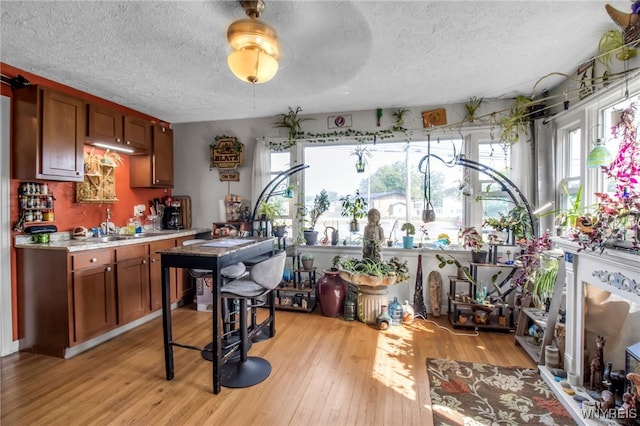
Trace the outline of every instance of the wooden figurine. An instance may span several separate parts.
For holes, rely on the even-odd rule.
[[[429,275],[428,282],[429,280],[429,298],[430,302],[431,312],[434,317],[439,317],[441,309],[441,297],[442,279],[440,273],[436,271],[432,271]]]
[[[590,388],[593,389],[601,390],[602,386],[603,374],[605,367],[603,359],[603,350],[606,340],[603,336],[597,336],[596,341],[596,347],[597,351],[595,357],[591,360],[590,367]]]

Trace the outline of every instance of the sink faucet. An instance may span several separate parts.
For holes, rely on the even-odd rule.
[[[108,235],[110,234],[110,228],[109,223],[111,219],[110,209],[106,207],[106,211],[105,234]]]

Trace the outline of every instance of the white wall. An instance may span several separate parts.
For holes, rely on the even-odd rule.
[[[11,272],[10,263],[10,250],[11,244],[9,231],[11,227],[9,211],[10,199],[10,102],[9,97],[1,96],[0,101],[0,199],[0,229],[8,231],[0,234],[0,357],[18,351],[18,342],[12,340]]]

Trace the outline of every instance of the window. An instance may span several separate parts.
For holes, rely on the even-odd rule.
[[[564,137],[561,146],[561,162],[559,174],[560,180],[557,190],[558,198],[558,205],[560,210],[564,210],[569,209],[575,200],[581,187],[581,166],[582,162],[581,145],[581,138],[582,132],[580,128],[570,128],[563,132]]]
[[[492,217],[497,218],[500,213],[506,214],[514,205],[507,193],[501,185],[483,173],[479,173],[478,177],[481,191],[480,200],[482,211],[482,220]],[[478,162],[492,169],[509,178],[511,173],[511,150],[504,145],[490,140],[481,140],[479,144],[479,157]]]
[[[363,173],[357,173],[355,149],[359,144],[355,141],[336,143],[298,143],[291,154],[287,152],[271,152],[271,162],[274,173],[286,169],[292,161],[289,157],[310,166],[297,176],[305,197],[304,206],[312,206],[314,197],[323,189],[327,191],[330,202],[330,209],[320,217],[316,226],[322,239],[326,227],[332,227],[338,230],[341,243],[360,245],[366,218],[360,220],[360,232],[351,233],[349,227],[350,217],[342,216],[340,198],[349,195],[353,197],[357,190],[364,196],[368,203],[367,209],[376,208],[381,212],[381,223],[387,237],[400,246],[404,232],[399,229],[404,222],[411,222],[416,228],[415,243],[433,243],[442,232],[448,234],[452,242],[456,242],[459,229],[465,226],[465,196],[463,192],[468,194],[468,205],[477,208],[476,198],[477,194],[467,193],[467,189],[475,184],[468,179],[469,169],[453,165],[454,153],[460,153],[460,138],[432,138],[430,148],[431,155],[427,162],[428,141],[388,142],[366,143],[367,150],[371,153]],[[480,162],[509,177],[510,172],[511,152],[500,144],[491,141],[486,133],[478,148]],[[489,178],[480,174],[482,189],[492,188],[491,193],[496,198],[481,201],[486,216],[493,216],[498,211],[508,211],[512,206],[507,195]],[[427,209],[426,198],[430,186],[424,183],[428,165],[430,169],[431,203],[436,213],[436,221],[425,225],[422,221],[422,211]],[[289,225],[294,215],[290,213]],[[295,212],[295,206],[288,211]],[[422,169],[418,167],[422,160]]]

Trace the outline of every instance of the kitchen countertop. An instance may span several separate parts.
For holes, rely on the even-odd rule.
[[[15,237],[14,244],[15,248],[41,249],[50,250],[64,250],[68,252],[77,252],[98,249],[111,248],[141,243],[145,243],[172,238],[176,238],[195,235],[203,233],[210,234],[211,230],[204,228],[194,228],[196,229],[150,231],[137,236],[113,235],[120,238],[114,241],[100,241],[100,238],[89,238],[82,240],[72,239],[70,232],[60,232],[50,234],[50,243],[31,243],[32,235],[19,235]]]

